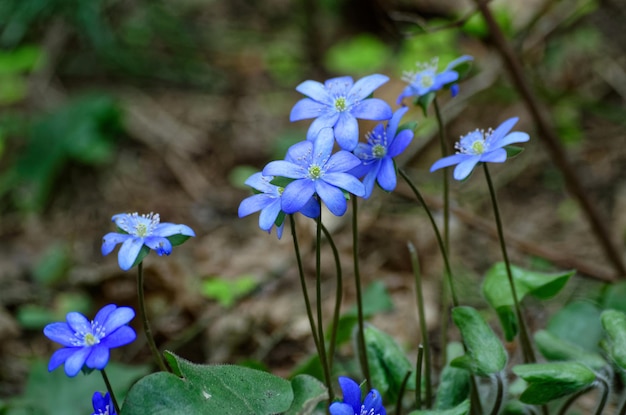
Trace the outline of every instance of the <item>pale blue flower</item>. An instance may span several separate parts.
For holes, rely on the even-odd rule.
[[[504,147],[514,143],[527,142],[530,138],[528,134],[523,132],[509,132],[517,122],[519,118],[515,117],[505,121],[494,130],[475,130],[461,137],[460,141],[456,143],[455,148],[458,150],[456,154],[442,158],[433,164],[430,170],[431,172],[448,166],[457,165],[454,170],[453,177],[457,180],[463,180],[469,176],[476,165],[480,162],[503,163],[507,158],[507,152]]]
[[[314,195],[318,196],[333,214],[339,216],[343,215],[347,209],[347,204],[344,190],[358,196],[363,196],[365,192],[364,185],[354,176],[346,172],[361,164],[360,160],[353,154],[345,150],[341,150],[332,155],[334,140],[332,129],[326,128],[319,133],[317,138],[313,141],[306,140],[291,146],[285,160],[270,162],[263,170],[264,175],[276,176],[295,179],[283,189],[281,207],[284,212],[290,214],[301,211]]]
[[[361,391],[357,383],[351,379],[346,377],[339,377],[338,381],[341,387],[343,396],[343,402],[335,402],[330,405],[329,409],[330,415],[386,415],[386,411],[383,406],[381,394],[376,389],[372,389],[362,402],[361,397]]]
[[[118,255],[118,263],[122,270],[129,270],[134,264],[144,246],[157,252],[159,256],[170,254],[173,246],[171,238],[177,236],[181,236],[180,240],[175,241],[175,245],[179,245],[185,238],[195,236],[194,231],[187,225],[168,223],[160,223],[160,215],[151,213],[142,215],[136,213],[129,214],[116,214],[111,219],[123,233],[111,232],[104,236],[101,251],[105,256],[112,252],[117,244],[122,243]]]
[[[380,121],[390,119],[392,115],[391,107],[385,101],[375,98],[368,98],[376,89],[389,80],[387,76],[374,74],[362,78],[355,83],[351,77],[347,76],[329,79],[323,85],[319,82],[310,80],[304,82],[297,86],[296,90],[308,97],[296,103],[291,112],[290,117],[291,122],[306,119],[315,118],[307,133],[307,139],[312,140],[319,135],[320,131],[325,128],[333,128],[335,138],[342,149],[349,151],[353,151],[358,142],[359,132],[357,119],[375,120]]]
[[[134,310],[129,307],[117,307],[113,303],[102,308],[96,315],[94,320],[90,321],[83,315],[77,312],[71,312],[66,315],[66,322],[56,322],[47,325],[44,329],[45,336],[65,347],[58,350],[52,355],[47,370],[52,371],[62,364],[65,364],[65,373],[72,378],[85,366],[90,369],[103,370],[109,361],[110,349],[128,344],[135,340],[137,334],[128,324],[135,316]]]
[[[92,402],[94,411],[92,415],[117,415],[115,409],[114,404],[108,391],[104,396],[99,392],[95,392],[92,398]]]

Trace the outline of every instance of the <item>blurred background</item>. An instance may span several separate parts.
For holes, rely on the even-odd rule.
[[[392,79],[374,94],[393,104],[404,87],[402,73],[438,55],[441,69],[459,55],[471,54],[476,61],[457,98],[439,95],[450,144],[473,129],[495,127],[511,116],[521,117],[515,129],[532,135],[522,155],[493,170],[514,263],[539,270],[579,269],[578,275],[552,303],[531,303],[531,328],[543,327],[550,312],[577,298],[601,308],[609,281],[621,278],[599,246],[579,205],[565,190],[563,176],[551,160],[473,2],[445,0],[229,0],[1,0],[0,5],[0,373],[0,413],[70,413],[62,402],[76,402],[76,413],[87,413],[95,385],[65,377],[61,369],[48,375],[47,361],[55,346],[41,334],[45,323],[64,320],[67,311],[80,311],[91,317],[103,304],[135,305],[135,271],[120,271],[115,252],[106,258],[100,254],[101,237],[114,229],[110,216],[120,212],[159,213],[162,221],[188,224],[198,234],[166,258],[150,254],[145,261],[147,302],[158,345],[198,363],[246,363],[286,377],[305,366],[314,349],[300,291],[289,231],[280,240],[257,229],[258,217],[237,218],[239,201],[251,194],[242,181],[273,159],[281,159],[290,145],[304,139],[309,122],[289,123],[289,111],[301,96],[294,89],[303,80],[384,73]],[[626,61],[625,4],[618,0],[502,0],[489,3],[580,179],[622,255],[626,236]],[[419,341],[412,273],[406,245],[409,240],[417,246],[425,279],[427,316],[436,351],[439,345],[442,264],[430,226],[407,186],[401,183],[392,195],[376,190],[372,198],[360,204],[361,270],[374,304],[372,322],[395,337],[406,350],[414,350]],[[452,184],[453,213],[451,253],[464,303],[484,307],[480,294],[480,277],[500,257],[484,175],[478,169],[468,182]],[[442,177],[427,172],[439,155],[434,116],[413,108],[403,120],[418,122],[415,140],[398,161],[420,187],[439,216]],[[115,377],[125,387],[150,368],[150,354],[140,335],[139,341],[113,353]],[[353,304],[350,211],[343,218],[325,217],[344,260],[345,311]],[[306,271],[314,281],[313,224],[302,219],[298,229],[304,251]],[[329,249],[324,255],[324,306],[328,317],[334,301],[335,267]],[[339,361],[348,360],[353,352],[348,342],[339,351]],[[362,133],[375,124],[362,123]]]

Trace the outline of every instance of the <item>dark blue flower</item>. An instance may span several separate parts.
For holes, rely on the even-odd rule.
[[[94,411],[92,415],[117,415],[110,394],[107,392],[104,396],[99,392],[95,392],[92,398],[92,402]]]
[[[529,140],[529,134],[522,132],[509,132],[519,119],[515,117],[505,121],[494,130],[475,130],[461,137],[460,141],[456,143],[455,148],[458,150],[456,154],[442,158],[433,164],[430,170],[431,172],[448,166],[457,165],[452,176],[457,180],[463,180],[469,176],[476,165],[481,162],[503,163],[507,158],[507,154],[505,146],[515,143],[525,142]]]
[[[339,377],[339,383],[341,387],[343,396],[343,402],[335,402],[330,405],[329,410],[331,415],[386,415],[385,407],[383,407],[381,395],[376,389],[372,389],[367,395],[364,401],[361,401],[361,391],[358,384],[350,378],[344,377]]]
[[[459,73],[453,69],[463,63],[474,59],[472,56],[465,55],[450,62],[442,72],[438,73],[438,58],[433,59],[431,62],[424,64],[418,62],[416,71],[406,71],[402,78],[408,84],[398,98],[396,103],[400,104],[405,97],[414,96],[418,98],[431,92],[435,92],[446,86],[450,87],[452,96],[456,96],[458,92],[458,84],[455,83],[459,78]]]
[[[259,225],[261,229],[270,233],[273,226],[277,225],[277,235],[280,240],[284,227],[284,214],[281,207],[282,197],[284,188],[270,183],[275,178],[272,176],[265,176],[260,172],[252,175],[244,183],[259,192],[261,192],[245,199],[241,202],[238,210],[238,214],[240,218],[251,214],[260,210]],[[304,207],[299,211],[306,216],[313,218],[319,216],[320,212],[319,204],[312,197]]]
[[[373,190],[376,181],[381,188],[389,192],[394,190],[397,182],[395,165],[393,158],[397,156],[403,152],[413,139],[413,131],[406,129],[397,133],[398,126],[401,118],[408,111],[409,107],[402,107],[394,113],[392,118],[388,123],[386,129],[380,123],[372,131],[366,135],[367,139],[367,143],[359,143],[353,153],[362,160],[362,164],[350,172],[358,177],[366,176],[363,181],[365,188],[365,193],[364,198],[369,198]]]
[[[333,214],[339,216],[343,215],[348,207],[343,190],[347,191],[357,196],[363,196],[365,192],[364,185],[354,176],[346,172],[361,164],[360,160],[353,154],[347,151],[341,150],[332,155],[334,140],[332,129],[325,127],[314,141],[303,141],[290,147],[285,160],[270,162],[263,170],[263,175],[286,177],[294,180],[285,187],[281,197],[282,201],[281,207],[284,212],[290,214],[301,211],[316,193]]]
[[[357,145],[359,136],[357,119],[362,119],[382,121],[391,118],[392,114],[391,107],[383,100],[375,98],[367,98],[375,90],[390,79],[386,76],[378,74],[373,74],[360,79],[355,84],[350,76],[329,79],[323,84],[310,80],[302,83],[295,89],[308,97],[301,100],[293,107],[290,116],[291,121],[316,118],[308,129],[307,140],[312,140],[319,135],[320,131],[325,128],[333,128],[335,138],[342,149],[352,151]]]
[[[52,371],[62,364],[65,364],[65,373],[71,377],[76,376],[81,369],[85,366],[90,369],[104,369],[108,362],[111,348],[119,347],[130,343],[136,339],[136,333],[128,324],[135,316],[134,310],[129,307],[117,307],[113,303],[102,308],[91,322],[85,316],[77,312],[71,312],[66,315],[66,322],[57,322],[49,324],[44,328],[44,334],[50,339],[64,346],[53,354],[49,363],[48,370]]]
[[[137,212],[130,214],[118,214],[113,216],[112,221],[125,233],[119,233],[111,232],[104,236],[101,250],[103,255],[107,255],[112,252],[115,247],[118,243],[122,243],[118,255],[118,262],[121,269],[126,271],[132,267],[136,260],[141,250],[145,246],[156,251],[158,255],[169,255],[172,250],[172,243],[168,238],[176,235],[180,235],[188,237],[195,236],[194,231],[188,226],[180,224],[166,223],[160,223],[160,218],[158,214],[139,215]]]

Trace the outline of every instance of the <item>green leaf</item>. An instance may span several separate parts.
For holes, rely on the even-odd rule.
[[[395,402],[401,385],[408,372],[413,372],[414,370],[410,362],[394,338],[372,326],[368,324],[365,328],[364,336],[372,383],[388,401]],[[412,376],[413,385],[416,377]],[[412,389],[408,385],[407,388]]]
[[[442,370],[436,396],[434,408],[440,410],[451,409],[460,404],[468,398],[470,389],[470,372],[464,369],[452,367],[449,361]],[[448,358],[452,360],[464,354],[462,343],[452,342],[447,345],[447,352]]]
[[[34,278],[39,282],[43,284],[50,284],[60,280],[64,277],[70,266],[69,247],[63,243],[55,243],[49,247],[38,261],[33,271]]]
[[[512,371],[526,381],[529,385],[520,397],[521,401],[528,404],[538,405],[542,405],[552,400],[560,398],[583,390],[591,386],[596,378],[595,373],[585,365],[577,362],[559,362],[555,363],[527,364],[514,366]]]
[[[309,415],[313,413],[318,403],[328,398],[328,392],[324,384],[312,376],[304,375],[298,375],[291,380],[291,383],[294,395],[294,399],[290,408],[284,415]]]
[[[436,97],[436,92],[430,92],[427,94],[423,95],[419,97],[415,100],[415,105],[420,107],[422,110],[425,117],[429,116],[428,115],[428,108],[434,100]]]
[[[255,289],[258,285],[257,279],[250,275],[244,275],[237,278],[227,278],[214,277],[202,282],[201,291],[204,296],[211,299],[217,300],[223,307],[227,308],[233,305],[236,300],[246,295]]]
[[[36,68],[39,63],[41,63],[44,56],[43,52],[40,46],[29,45],[25,45],[11,50],[0,50],[0,75],[16,75],[29,72]]]
[[[180,234],[175,234],[177,235],[168,236],[167,239],[169,240],[173,247],[178,246],[182,244],[190,238],[191,237],[186,235]]]
[[[535,333],[534,338],[537,347],[541,354],[549,360],[564,361],[578,361],[586,365],[595,370],[599,370],[607,365],[607,363],[600,354],[587,351],[578,345],[559,338],[555,335],[545,330],[541,330]]]
[[[626,313],[626,282],[619,282],[612,284],[608,285],[602,299],[602,309],[612,309],[624,312]]]
[[[449,409],[429,410],[419,410],[410,412],[409,415],[468,415],[470,408],[470,403],[469,399],[462,402],[458,405],[453,408]]]
[[[482,288],[483,294],[488,302],[496,311],[500,319],[507,341],[511,341],[517,333],[517,325],[515,315],[513,311],[514,302],[509,283],[505,264],[501,261],[488,270],[484,280]],[[574,275],[576,271],[571,271],[552,274],[530,271],[511,265],[511,270],[519,302],[529,294],[541,299],[549,299],[558,293],[564,286],[570,277]]]
[[[371,34],[366,33],[355,36],[349,40],[343,41],[332,46],[328,51],[325,57],[325,64],[332,72],[339,73],[348,73],[360,75],[364,75],[372,73],[379,70],[389,61],[390,55],[390,51],[386,44]]]
[[[284,188],[285,187],[289,184],[295,180],[296,179],[277,176],[277,177],[272,178],[274,179],[270,181],[270,184],[280,187]]]
[[[559,338],[574,344],[590,352],[595,352],[599,351],[598,344],[603,335],[603,331],[600,322],[600,310],[593,304],[589,302],[577,301],[568,304],[552,316],[547,325],[547,330]]]
[[[605,310],[601,316],[602,325],[609,338],[609,341],[605,343],[609,354],[613,360],[622,370],[626,370],[626,315],[620,311],[614,310]]]
[[[507,158],[513,158],[517,156],[525,150],[523,149],[525,148],[517,146],[509,145],[504,147],[504,150],[505,148],[507,154]]]
[[[236,415],[246,414],[255,415],[267,415],[285,412],[289,409],[294,398],[291,384],[286,380],[268,373],[233,365],[200,365],[192,363],[166,351],[164,355],[175,373],[158,372],[145,377],[132,386],[122,409],[122,415],[166,414],[170,415],[205,414]]]
[[[453,320],[461,332],[466,349],[466,354],[451,361],[452,366],[465,369],[476,375],[483,376],[487,376],[502,371],[506,365],[507,357],[503,345],[486,322],[474,308],[464,306],[460,307],[455,307],[452,311],[452,316]]]

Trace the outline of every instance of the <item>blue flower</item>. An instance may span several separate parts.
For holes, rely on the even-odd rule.
[[[92,402],[94,411],[92,415],[117,415],[110,394],[107,392],[104,396],[99,392],[95,392],[92,398]]]
[[[281,199],[284,188],[270,183],[275,178],[272,176],[264,176],[260,171],[249,177],[244,183],[259,192],[261,192],[244,199],[241,203],[238,210],[238,214],[240,218],[251,214],[258,211],[261,211],[259,218],[259,227],[270,234],[272,226],[277,225],[277,235],[280,240],[284,227],[284,213],[281,208]],[[299,211],[305,215],[312,218],[319,216],[320,212],[319,204],[312,197],[306,205]]]
[[[375,90],[390,79],[386,76],[378,74],[373,74],[360,79],[355,84],[350,76],[329,79],[323,84],[310,80],[304,82],[297,86],[295,90],[309,97],[300,100],[293,108],[290,115],[290,122],[306,119],[316,118],[310,126],[307,135],[307,140],[313,140],[323,128],[333,128],[335,137],[340,147],[345,150],[352,151],[357,145],[359,136],[357,118],[380,121],[390,119],[392,115],[391,107],[383,100],[375,98],[367,98]]]
[[[435,92],[449,85],[453,97],[457,95],[458,91],[458,84],[455,83],[459,78],[459,73],[453,69],[462,63],[473,60],[473,57],[465,55],[454,60],[447,65],[443,72],[437,73],[438,63],[438,58],[434,58],[430,63],[417,63],[417,71],[406,71],[403,75],[402,79],[408,84],[399,96],[396,104],[400,104],[405,97],[414,96],[418,98],[431,92]]]
[[[507,153],[504,147],[514,143],[527,142],[530,138],[528,134],[523,132],[509,132],[519,119],[515,117],[505,121],[494,130],[489,129],[487,132],[478,129],[467,134],[461,137],[460,141],[454,145],[457,150],[456,154],[442,158],[433,164],[430,170],[431,172],[448,166],[457,165],[452,176],[457,180],[463,180],[468,177],[476,165],[481,162],[503,163],[507,158]]]
[[[339,377],[339,383],[341,387],[343,396],[343,402],[335,402],[330,405],[329,410],[331,415],[386,415],[385,407],[383,407],[381,395],[376,389],[372,389],[367,395],[363,403],[361,400],[361,391],[358,384],[350,378],[344,377]]]
[[[91,322],[83,315],[77,312],[71,312],[66,315],[66,322],[57,322],[49,324],[44,328],[44,334],[50,339],[64,346],[53,354],[48,365],[48,370],[52,371],[62,364],[65,364],[65,373],[71,377],[76,376],[81,369],[85,366],[90,369],[104,369],[108,362],[111,348],[119,347],[130,343],[136,339],[136,333],[128,324],[135,316],[134,310],[129,307],[117,307],[113,303],[102,308]]]
[[[283,189],[281,207],[284,212],[290,214],[301,211],[316,193],[333,214],[339,216],[343,215],[347,209],[347,204],[343,189],[357,196],[363,196],[365,192],[364,185],[354,176],[346,172],[361,164],[360,160],[353,154],[345,150],[341,150],[331,155],[334,144],[333,130],[325,127],[314,141],[303,141],[290,147],[285,160],[271,162],[263,169],[263,175],[286,177],[294,180]]]
[[[362,164],[350,172],[358,177],[366,176],[363,181],[365,188],[365,193],[364,198],[369,198],[373,190],[375,182],[378,182],[381,188],[389,192],[394,190],[397,182],[395,165],[393,158],[397,156],[403,152],[413,139],[413,131],[409,130],[403,130],[397,133],[399,122],[403,115],[408,111],[409,107],[402,107],[394,113],[392,118],[388,123],[386,129],[379,123],[367,136],[367,143],[359,143],[353,153],[362,160]]]
[[[144,246],[157,252],[159,256],[171,254],[173,243],[167,238],[179,235],[186,237],[195,236],[194,230],[185,225],[169,223],[160,223],[160,218],[158,214],[139,215],[137,212],[130,214],[116,214],[111,219],[123,233],[111,232],[104,236],[101,251],[104,256],[110,254],[118,243],[122,243],[118,256],[118,263],[122,270],[129,270],[134,264]],[[177,244],[183,243],[179,241]]]

